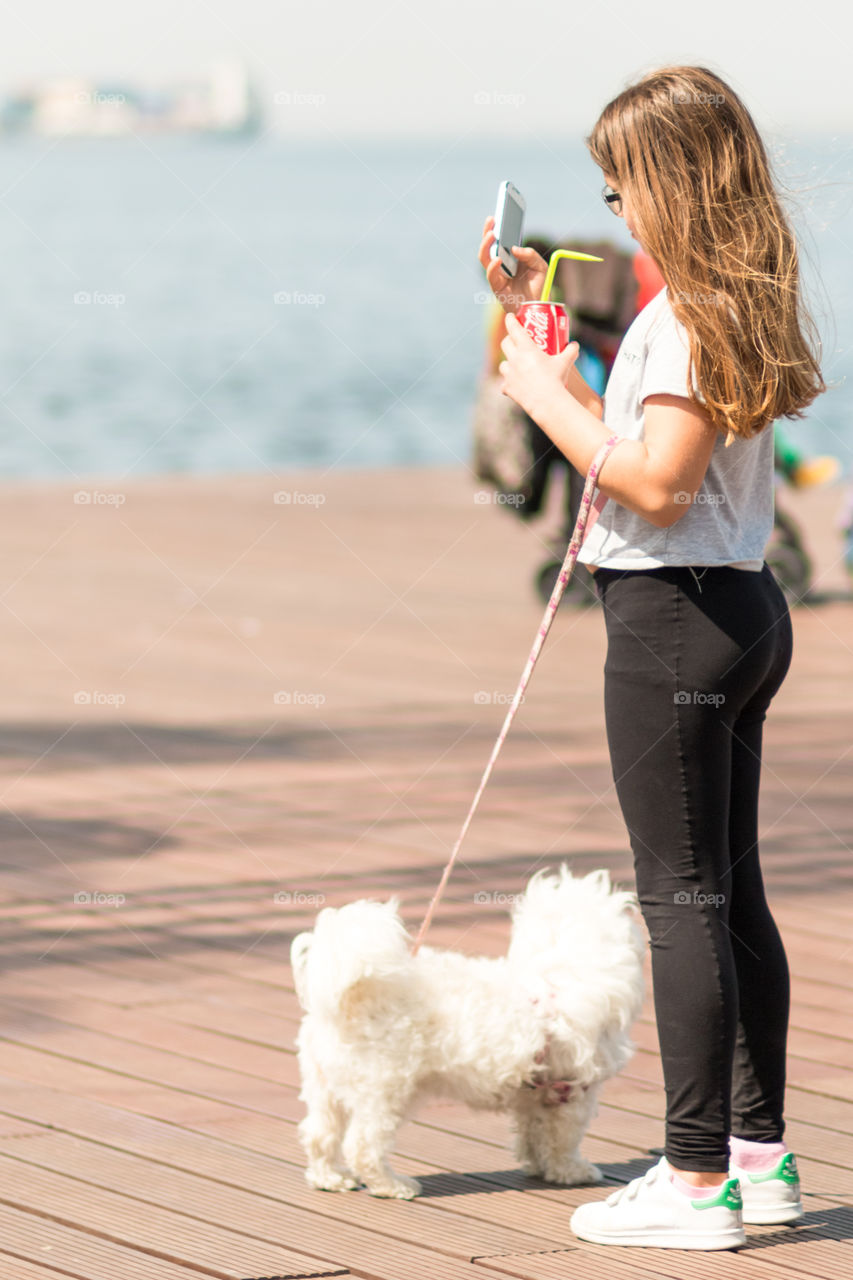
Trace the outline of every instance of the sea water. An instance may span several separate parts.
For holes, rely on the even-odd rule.
[[[492,212],[499,180],[511,178],[528,197],[527,231],[556,237],[609,237],[618,248],[634,246],[600,198],[601,180],[580,139],[536,138],[504,144],[467,138],[302,140],[266,134],[256,138],[47,139],[16,137],[0,139],[0,248],[3,264],[0,315],[0,476],[5,478],[283,471],[295,468],[465,465],[469,461],[471,409],[484,349],[488,310],[485,278],[476,258],[484,217]],[[849,138],[801,138],[773,147],[782,177],[795,193],[793,210],[833,387],[789,433],[807,450],[837,453],[849,471],[853,458],[853,396],[849,379],[853,338],[853,152]]]

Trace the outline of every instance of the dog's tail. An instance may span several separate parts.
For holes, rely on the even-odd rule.
[[[395,898],[386,903],[363,900],[349,904],[339,909],[324,909],[317,917],[313,934],[300,936],[299,956],[292,955],[294,971],[299,964],[300,972],[297,987],[303,1007],[311,1013],[338,1018],[356,1016],[357,1009],[375,988],[375,984],[400,974],[410,962],[410,940],[398,913],[399,900]]]

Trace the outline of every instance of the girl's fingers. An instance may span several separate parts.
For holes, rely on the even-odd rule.
[[[478,259],[482,266],[488,270],[492,262],[490,251],[491,244],[495,241],[493,236],[485,236],[481,242],[478,253]]]
[[[488,216],[484,223],[481,244],[478,253],[478,259],[483,267],[488,267],[491,260],[489,252],[490,247],[495,238],[491,230],[494,223],[494,216]]]
[[[513,351],[515,345],[516,331],[520,326],[515,316],[511,313],[507,313],[505,317],[506,326],[506,333],[500,344],[503,351],[508,355]]]
[[[577,342],[570,342],[564,350],[558,355],[565,374],[567,374],[577,359],[579,355],[580,348]]]
[[[496,294],[501,292],[506,288],[508,283],[512,283],[511,278],[506,275],[500,262],[498,259],[490,259],[487,269],[487,279],[491,287]]]
[[[506,325],[506,333],[500,344],[501,348],[508,358],[517,352],[519,342],[523,343],[528,340],[534,347],[536,345],[513,313],[507,313],[505,317]]]
[[[531,247],[513,246],[511,251],[525,266],[528,270],[538,268],[546,272],[548,265],[538,252]]]
[[[528,345],[532,348],[538,348],[532,337],[514,314],[507,314],[506,319],[506,326],[507,336],[505,340],[512,344],[511,349],[519,343],[521,346]]]

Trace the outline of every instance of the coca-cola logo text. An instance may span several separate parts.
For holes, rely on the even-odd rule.
[[[524,305],[519,311],[518,318],[535,343],[547,354],[556,354],[564,347],[568,339],[568,324],[566,312],[560,304],[536,303]]]
[[[525,313],[524,326],[538,346],[547,352],[549,348],[550,324],[550,315],[546,312],[535,310],[530,310]]]

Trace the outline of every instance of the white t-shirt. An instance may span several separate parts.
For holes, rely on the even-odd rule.
[[[736,436],[727,449],[722,434],[717,439],[704,480],[693,500],[685,492],[686,513],[670,528],[660,528],[610,498],[585,540],[577,559],[588,566],[622,569],[642,569],[666,566],[707,566],[728,565],[747,570],[762,570],[765,547],[772,531],[774,494],[773,429],[771,425],[749,440]],[[604,395],[604,422],[611,432],[634,441],[644,439],[644,398],[660,393],[688,397],[689,346],[686,330],[675,318],[665,288],[638,314],[623,338]]]

